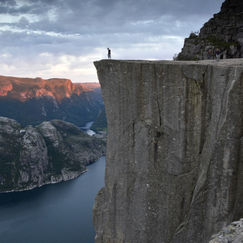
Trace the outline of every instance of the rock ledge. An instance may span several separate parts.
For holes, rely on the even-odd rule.
[[[108,139],[107,143],[105,187],[100,191],[96,199],[93,216],[96,233],[96,243],[208,243],[211,236],[231,222],[243,217],[243,125],[243,85],[243,59],[231,59],[233,60],[188,62],[111,60],[103,60],[95,62],[105,104],[108,121]]]

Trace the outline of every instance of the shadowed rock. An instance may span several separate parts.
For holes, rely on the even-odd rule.
[[[29,126],[22,128],[20,124],[13,120],[5,117],[0,117],[0,192],[26,190],[41,186],[45,184],[54,183],[75,178],[86,171],[86,165],[95,161],[104,154],[105,145],[103,141],[89,136],[84,133],[77,127],[70,123],[62,121],[55,120],[42,123],[37,127]]]
[[[103,60],[95,63],[101,85],[108,121],[108,142],[107,147],[105,188],[100,191],[96,199],[93,218],[96,232],[96,243],[205,243],[209,241],[211,235],[217,232],[225,225],[243,216],[243,201],[242,184],[243,180],[242,109],[243,59],[232,59],[221,61],[180,62],[158,61],[133,61]]]
[[[226,0],[222,5],[220,12],[216,14],[203,26],[198,34],[193,33],[187,38],[185,40],[184,46],[178,56],[178,60],[194,60],[211,59],[215,59],[216,50],[219,49],[221,58],[236,58],[243,57],[243,4],[242,0]]]

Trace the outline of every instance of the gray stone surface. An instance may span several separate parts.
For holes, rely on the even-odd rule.
[[[212,238],[209,243],[242,243],[243,241],[243,219],[238,220],[240,221],[235,221],[226,227],[225,227],[218,233],[212,236]]]
[[[205,23],[198,34],[193,33],[187,38],[185,40],[184,46],[178,56],[178,59],[183,60],[192,60],[215,59],[216,53],[216,49],[219,49],[221,54],[221,58],[236,58],[243,57],[243,0],[225,0],[221,7],[221,11],[213,16],[207,23]]]
[[[105,146],[103,141],[87,135],[74,125],[67,122],[55,120],[42,123],[37,127],[29,126],[22,128],[21,125],[14,120],[4,117],[0,117],[0,192],[14,191],[18,191],[30,189],[51,183],[55,183],[75,178],[86,170],[86,165],[95,161],[104,154]]]
[[[96,232],[96,243],[205,243],[209,241],[211,235],[217,232],[225,225],[243,216],[243,192],[242,188],[243,176],[242,109],[243,59],[232,59],[219,61],[182,62],[156,61],[137,61],[103,60],[95,63],[102,89],[108,121],[108,132],[105,186],[99,193],[95,202],[93,219]]]

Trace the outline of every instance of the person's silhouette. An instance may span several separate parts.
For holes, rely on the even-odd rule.
[[[112,58],[111,57],[111,50],[108,48],[107,47],[108,53],[108,59]]]

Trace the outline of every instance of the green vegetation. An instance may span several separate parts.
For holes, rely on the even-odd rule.
[[[191,32],[190,36],[187,38],[191,39],[195,39],[199,38],[198,33],[199,32]]]
[[[188,39],[192,41],[193,41],[193,42],[196,46],[198,44],[203,40],[199,37],[198,33],[200,32],[191,32],[190,36],[186,39]]]
[[[219,39],[215,36],[210,36],[208,37],[203,39],[201,39],[210,43],[215,47],[223,50],[226,49],[230,48],[230,46],[238,46],[239,44],[239,43],[235,41],[234,43],[234,41],[226,42],[225,40]]]
[[[105,150],[105,142],[101,139],[89,136],[73,124],[62,121],[55,120],[39,125],[36,129],[32,127],[22,128],[16,123],[10,120],[3,120],[7,118],[1,118],[0,123],[0,192],[25,189],[32,187],[37,186],[40,181],[45,182],[50,182],[52,176],[60,178],[65,173],[68,177],[68,173],[75,172],[76,175],[85,170],[85,165],[94,161],[104,154]]]
[[[200,38],[198,34],[197,33],[199,32],[192,32],[188,38],[186,39],[192,40],[195,45],[196,45],[202,42],[210,43],[212,45],[216,48],[218,48],[222,50],[228,49],[229,47],[233,45],[234,46],[239,46],[239,43],[236,41],[230,41],[228,42],[224,40],[220,39],[213,35],[209,36],[205,38]]]
[[[68,121],[78,126],[84,126],[87,122],[95,120],[99,112],[104,106],[100,93],[94,92],[87,92],[79,96],[73,95],[69,98],[64,98],[61,103],[56,103],[56,101],[49,97],[34,98],[27,100],[24,102],[6,97],[0,97],[0,116],[8,117],[14,119],[20,123],[24,126],[29,125],[37,125],[44,121],[56,119]]]
[[[187,61],[197,61],[200,59],[195,56],[191,57],[193,56],[186,56],[180,53],[179,53],[176,60],[177,60],[181,61],[179,60]]]
[[[96,132],[102,131],[106,131],[107,129],[107,123],[105,109],[104,107],[98,114],[98,115],[91,127],[91,129],[95,131]]]

